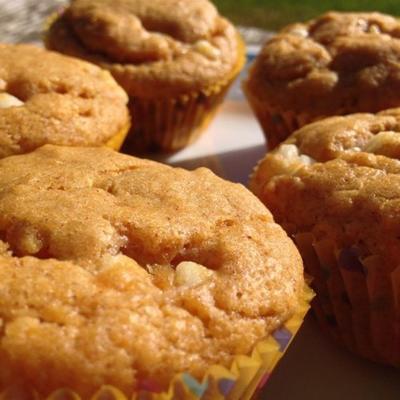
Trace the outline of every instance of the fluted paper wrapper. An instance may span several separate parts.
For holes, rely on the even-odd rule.
[[[234,78],[223,86],[216,86],[207,91],[199,92],[181,96],[176,98],[142,99],[131,96],[129,107],[135,122],[130,132],[123,150],[129,153],[139,153],[151,150],[168,152],[178,150],[188,145],[197,139],[209,124],[216,113],[225,96]]]
[[[243,86],[244,91],[251,107],[259,122],[266,137],[269,151],[273,149],[286,139],[295,131],[303,126],[316,120],[316,118],[304,112],[300,113],[296,113],[292,111],[285,111],[271,105],[264,101],[260,100],[254,96]]]
[[[46,400],[175,400],[247,400],[251,398],[255,391],[263,386],[267,381],[274,368],[287,349],[290,343],[300,327],[309,308],[309,303],[314,293],[306,286],[298,309],[292,318],[287,321],[282,327],[256,345],[251,355],[239,355],[235,357],[230,368],[219,365],[215,365],[209,368],[203,380],[198,381],[188,373],[181,373],[173,379],[167,391],[163,391],[156,381],[148,380],[139,382],[137,389],[130,397],[126,397],[123,393],[113,386],[103,386],[89,399],[84,399],[68,388],[61,388],[48,396]],[[0,400],[45,400],[33,391],[29,392],[15,387],[0,391]]]
[[[330,239],[318,240],[310,233],[300,233],[295,236],[295,240],[303,257],[306,270],[313,278],[312,286],[316,293],[312,306],[322,327],[326,332],[353,352],[374,361],[396,366],[400,366],[400,266],[386,269],[384,261],[380,255],[361,256],[361,251],[355,246],[340,248]]]
[[[117,151],[119,151],[121,148],[129,131],[131,126],[130,123],[123,128],[121,130],[118,134],[115,135],[105,143],[105,146]]]
[[[147,99],[131,96],[129,105],[131,113],[135,122],[128,136],[124,149],[127,153],[137,153],[151,150],[168,152],[178,150],[188,145],[197,139],[204,131],[212,120],[225,97],[228,90],[240,72],[245,62],[245,45],[238,34],[239,54],[237,64],[227,78],[203,90],[191,92],[177,97],[157,98],[156,97]]]

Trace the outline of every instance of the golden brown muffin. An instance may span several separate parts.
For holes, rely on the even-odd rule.
[[[244,89],[268,139],[269,148],[273,148],[287,137],[290,133],[309,122],[323,117],[361,112],[376,112],[400,105],[400,22],[396,18],[378,13],[348,13],[330,12],[308,22],[290,25],[266,43],[250,72],[248,80],[244,84]]]
[[[235,355],[250,353],[256,343],[278,328],[297,311],[304,284],[301,259],[294,245],[263,205],[242,186],[224,181],[205,168],[191,172],[120,154],[104,148],[76,148],[47,145],[29,154],[0,160],[0,237],[2,241],[0,261],[0,389],[9,384],[28,385],[44,396],[57,388],[67,386],[86,398],[104,383],[114,385],[128,395],[146,381],[153,380],[164,390],[177,372],[185,372],[200,379],[212,364],[229,366]]]
[[[18,45],[0,44],[0,158],[15,154],[29,152],[47,143],[71,146],[100,146],[110,143],[129,130],[129,115],[127,107],[127,97],[108,72],[88,63],[28,45]]]
[[[109,70],[130,96],[130,106],[135,118],[132,134],[132,149],[153,146],[166,150],[174,150],[184,146],[197,137],[200,128],[221,101],[230,84],[239,71],[244,61],[243,46],[234,27],[219,15],[215,7],[207,0],[182,1],[178,0],[75,0],[50,26],[46,39],[47,47],[94,62]]]
[[[333,117],[310,124],[297,131],[275,150],[266,156],[257,167],[251,180],[251,188],[270,209],[276,219],[296,241],[304,259],[306,270],[314,277],[313,284],[317,297],[314,305],[322,323],[329,332],[355,352],[374,360],[400,366],[400,333],[398,329],[400,290],[400,271],[399,266],[400,242],[400,108],[375,114],[356,114],[343,117]]]

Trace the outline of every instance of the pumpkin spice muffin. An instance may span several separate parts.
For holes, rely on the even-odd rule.
[[[171,394],[180,399],[198,399],[207,390],[219,390],[218,395],[207,394],[211,400],[229,393],[231,399],[248,398],[243,393],[262,378],[265,364],[282,352],[305,313],[303,273],[301,259],[294,245],[263,205],[242,186],[224,181],[205,168],[191,172],[120,154],[104,148],[78,148],[47,145],[27,155],[10,157],[0,160],[0,268],[0,389],[10,386],[34,389],[43,397],[60,387],[68,387],[87,400],[102,384],[112,385],[127,396],[141,392],[163,392],[174,382]],[[235,356],[251,354],[252,349],[258,349],[254,358]],[[294,316],[285,329],[281,327]],[[208,374],[210,378],[197,382]],[[245,372],[241,375],[241,362]]]
[[[130,126],[127,104],[127,97],[108,72],[88,63],[28,45],[20,45],[0,44],[0,158],[15,154],[29,152],[47,143],[71,146],[97,146],[106,145],[118,149]]]
[[[333,117],[310,124],[297,131],[275,150],[267,155],[256,168],[251,180],[251,189],[271,210],[276,219],[296,241],[305,263],[306,270],[313,278],[313,287],[317,294],[314,307],[322,324],[333,336],[355,352],[376,361],[400,366],[400,333],[398,326],[400,311],[400,271],[399,267],[400,209],[400,108],[375,114],[356,114],[343,117]]]
[[[248,79],[243,85],[250,103],[262,126],[268,140],[269,148],[274,148],[295,130],[310,122],[327,116],[340,115],[361,112],[376,112],[400,105],[400,21],[396,18],[378,13],[348,13],[330,12],[309,22],[293,24],[285,28],[277,35],[267,42],[251,69]]]
[[[159,0],[155,1],[139,0],[75,0],[62,14],[53,19],[46,36],[46,47],[96,63],[109,70],[130,96],[130,107],[135,119],[128,147],[132,151],[154,148],[170,151],[184,147],[198,136],[222,100],[227,90],[244,63],[244,47],[235,28],[225,19],[220,16],[214,6],[207,0]]]

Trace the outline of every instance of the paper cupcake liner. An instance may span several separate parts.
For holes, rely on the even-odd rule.
[[[303,126],[317,119],[306,113],[296,113],[292,111],[284,111],[278,108],[272,106],[265,102],[261,101],[251,94],[249,90],[244,86],[243,88],[250,105],[260,124],[267,140],[268,149],[272,150],[287,138],[295,131]],[[323,117],[318,117],[319,119]]]
[[[89,400],[201,400],[249,400],[256,390],[264,386],[277,363],[283,355],[300,327],[309,308],[309,303],[314,293],[306,286],[297,312],[285,324],[271,335],[257,344],[249,356],[239,355],[235,357],[229,369],[218,364],[210,367],[203,380],[199,381],[188,373],[182,373],[175,376],[166,392],[162,391],[156,381],[147,380],[139,382],[137,391],[129,398],[116,388],[111,386],[103,386]],[[28,391],[19,387],[13,387],[1,391],[0,400],[45,400],[34,391]],[[61,388],[48,396],[46,400],[85,400],[68,388]]]
[[[245,62],[245,48],[242,39],[238,36],[239,53],[237,65],[227,79],[203,90],[186,94],[173,98],[157,98],[147,99],[131,96],[129,107],[135,123],[128,137],[124,150],[129,153],[134,153],[152,150],[160,150],[166,152],[179,150],[195,141],[208,126],[217,112],[230,87],[240,72]]]
[[[119,151],[122,146],[129,131],[131,127],[130,123],[129,123],[121,129],[119,133],[115,135],[105,143],[105,146],[117,151]]]
[[[253,111],[257,118],[261,126],[268,143],[268,149],[272,150],[291,135],[295,131],[310,123],[326,118],[334,116],[340,116],[363,112],[376,113],[385,109],[388,109],[396,106],[396,104],[384,106],[381,104],[376,104],[373,100],[367,107],[358,103],[356,98],[343,99],[339,107],[335,109],[327,109],[325,114],[320,114],[308,112],[297,112],[293,110],[284,110],[275,105],[269,104],[268,101],[262,100],[253,94],[244,82],[243,90]]]
[[[128,136],[124,150],[129,153],[133,153],[142,152],[150,150],[173,151],[183,148],[197,139],[209,124],[216,113],[228,90],[233,80],[224,86],[217,86],[206,92],[200,92],[181,96],[176,98],[154,99],[142,99],[131,96],[129,107],[131,114],[136,121]]]
[[[361,251],[355,246],[339,248],[332,239],[317,240],[311,233],[298,233],[295,237],[296,243],[302,255],[307,273],[313,277],[312,286],[316,293],[312,306],[323,329],[336,340],[344,345],[353,352],[374,361],[396,366],[400,366],[400,266],[390,271],[385,269],[385,263],[381,256],[373,254],[361,256]]]

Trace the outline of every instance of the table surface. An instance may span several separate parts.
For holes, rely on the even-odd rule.
[[[259,395],[259,399],[278,400],[294,399],[299,400],[348,400],[396,400],[400,399],[400,371],[393,368],[381,366],[359,359],[333,343],[321,333],[312,315],[310,313],[296,338],[273,374],[263,391]],[[235,85],[216,118],[202,137],[190,147],[171,155],[163,156],[153,154],[148,157],[174,165],[191,169],[201,166],[209,167],[217,174],[229,180],[246,184],[248,176],[255,164],[265,153],[264,138],[258,125],[242,95],[239,85]],[[0,32],[3,42],[36,42],[40,40],[40,32],[43,26],[43,18],[63,4],[66,0],[0,0]],[[266,36],[261,32],[247,28],[244,32],[248,41],[257,42]]]

